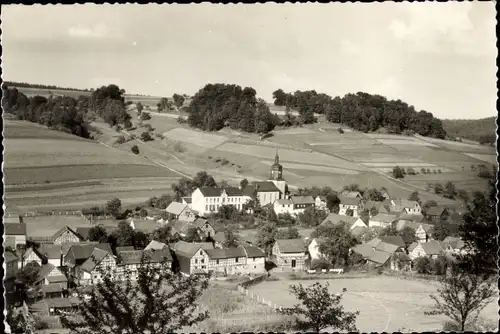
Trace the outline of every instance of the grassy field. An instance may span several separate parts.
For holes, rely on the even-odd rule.
[[[360,314],[357,320],[357,327],[362,332],[389,332],[400,331],[404,328],[409,331],[419,332],[441,330],[442,324],[448,319],[443,316],[425,316],[423,312],[432,305],[432,301],[428,295],[436,293],[437,287],[434,283],[399,279],[381,276],[383,277],[343,279],[319,280],[322,284],[329,283],[331,292],[338,293],[344,288],[348,289],[342,301],[346,310],[353,311],[359,310]],[[274,302],[281,305],[292,305],[296,303],[295,297],[289,294],[288,289],[289,285],[301,283],[305,286],[313,285],[317,280],[294,281],[280,280],[278,281],[267,281],[251,287],[249,290],[262,296],[268,296]],[[498,307],[495,302],[487,307],[482,314],[486,319],[498,319]]]
[[[88,227],[89,225],[87,221],[83,217],[79,216],[67,216],[51,215],[48,216],[24,217],[24,221],[26,225],[27,233],[28,237],[47,237],[51,236],[60,229],[66,226],[75,229],[78,227],[83,226]]]

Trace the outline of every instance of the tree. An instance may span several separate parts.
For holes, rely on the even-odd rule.
[[[455,185],[450,181],[448,181],[445,185],[444,189],[443,196],[444,197],[452,199],[456,198],[457,192]]]
[[[334,294],[329,292],[328,283],[324,286],[317,282],[309,287],[304,287],[300,284],[290,286],[290,293],[294,295],[301,303],[285,309],[280,312],[289,315],[293,315],[297,316],[297,329],[303,331],[307,331],[311,329],[315,332],[319,332],[328,328],[335,330],[349,331],[352,332],[357,331],[355,324],[359,311],[353,312],[346,312],[340,303],[346,289],[344,288],[342,293]]]
[[[348,216],[352,217],[354,213],[353,209],[349,209],[351,208],[347,209],[345,215]]]
[[[230,229],[226,229],[224,232],[224,238],[223,247],[226,248],[233,248],[238,247],[239,243],[238,239],[234,232]]]
[[[339,212],[339,208],[340,200],[336,194],[332,193],[326,196],[327,207],[331,213],[337,213]]]
[[[275,212],[273,206],[269,206],[267,209],[267,219],[268,221],[276,223],[278,221],[278,217]]]
[[[408,198],[408,200],[413,201],[415,201],[419,203],[420,204],[421,202],[418,191],[413,191],[415,192],[412,192]]]
[[[125,221],[123,221],[118,223],[118,227],[117,228],[113,233],[113,235],[116,241],[116,246],[120,247],[129,246],[134,246],[134,238],[135,232],[133,228]]]
[[[142,132],[140,136],[140,139],[145,142],[154,140],[150,134],[149,132],[145,131],[146,132]]]
[[[276,239],[296,239],[300,238],[300,236],[299,232],[296,227],[291,226],[287,226],[289,227],[285,230],[278,230],[277,232]]]
[[[317,226],[326,218],[326,214],[324,211],[318,210],[317,210],[313,207],[309,207],[305,209],[303,213],[298,213],[298,218],[303,225],[305,226],[309,226],[313,227]]]
[[[192,275],[188,277],[172,273],[169,265],[165,262],[155,265],[149,263],[147,255],[142,258],[137,270],[137,280],[133,280],[131,271],[126,268],[124,274],[108,269],[101,270],[102,280],[94,284],[87,293],[78,292],[79,305],[77,317],[61,316],[61,322],[64,328],[68,328],[74,333],[81,334],[148,333],[163,333],[176,332],[187,326],[192,326],[208,318],[208,312],[198,312],[198,301],[208,286],[207,279],[197,275]]]
[[[470,200],[469,194],[466,190],[462,189],[458,189],[457,192],[456,197],[461,200],[466,206]]]
[[[102,243],[106,243],[107,241],[107,233],[105,229],[101,226],[94,226],[89,230],[88,235],[89,241],[92,241]]]
[[[434,192],[437,194],[443,194],[444,190],[444,187],[439,183],[438,183],[434,185]]]
[[[429,295],[435,303],[430,311],[425,312],[426,315],[432,315],[443,314],[459,324],[461,331],[465,331],[465,328],[468,323],[475,323],[480,313],[488,304],[492,302],[497,294],[495,287],[497,286],[497,279],[492,279],[484,280],[482,277],[463,273],[457,273],[451,277],[446,277],[441,280],[441,288],[438,289],[438,295]]]
[[[408,226],[405,226],[399,233],[399,234],[403,239],[405,243],[407,246],[417,241],[417,240],[414,229]]]
[[[415,175],[416,174],[415,170],[411,167],[410,166],[407,170],[407,174],[411,175]]]
[[[340,223],[335,225],[329,224],[325,225],[321,225],[311,234],[311,238],[321,238],[325,240],[319,244],[318,250],[332,265],[334,267],[339,264],[344,266],[348,266],[349,250],[358,243],[355,237],[350,232],[345,222],[341,221]]]
[[[266,253],[267,254],[271,254],[272,248],[275,242],[276,235],[277,233],[276,224],[271,222],[265,224],[259,228],[256,239],[258,239],[256,243],[258,247],[264,249]]]
[[[143,106],[141,102],[137,102],[136,105],[137,112],[140,116],[143,110]]]
[[[23,268],[19,270],[16,276],[14,287],[14,291],[6,291],[6,300],[8,305],[16,306],[27,300],[27,293],[29,289],[33,286],[35,282],[38,277],[40,266],[35,262],[31,262],[26,264]]]
[[[434,207],[438,206],[436,201],[432,200],[429,200],[424,203],[422,207],[422,212],[425,214],[428,210],[430,207]]]
[[[402,170],[399,166],[395,166],[393,169],[392,173],[394,178],[398,179],[399,178],[404,178],[403,168]]]
[[[201,235],[200,237],[199,229],[194,227],[192,227],[187,230],[186,235],[184,239],[184,241],[189,242],[201,242],[202,240]]]
[[[132,152],[137,155],[140,153],[139,149],[137,145],[133,145],[131,148],[131,152]]]
[[[134,231],[133,238],[133,244],[134,248],[139,249],[144,249],[150,241],[148,237],[144,232],[140,231]]]
[[[241,189],[242,189],[246,188],[249,183],[249,182],[245,177],[244,179],[240,181],[240,185]]]
[[[153,240],[167,244],[170,243],[173,238],[172,235],[172,230],[171,226],[163,226],[156,228],[152,235]]]
[[[431,270],[431,266],[430,259],[429,258],[424,256],[425,257],[418,257],[414,262],[414,269],[420,274],[430,274],[432,269]]]
[[[475,193],[471,203],[468,207],[468,212],[464,214],[463,218],[464,222],[459,229],[459,235],[464,242],[467,255],[459,257],[461,268],[465,271],[479,275],[491,275],[498,272],[497,261],[497,255],[498,249],[497,238],[498,232],[496,210],[497,201],[496,196],[496,182],[492,179],[489,183],[489,192],[485,194],[477,192]]]
[[[399,234],[396,228],[393,224],[390,224],[390,225],[386,227],[381,230],[380,231],[378,235],[381,236],[395,236],[399,235]]]
[[[173,98],[174,104],[177,108],[179,108],[183,106],[185,100],[184,96],[177,94],[173,94]]]
[[[375,188],[370,188],[372,189],[367,189],[367,190],[363,192],[363,197],[365,200],[374,201],[384,201],[385,199],[381,191]]]
[[[115,217],[116,217],[119,215],[120,215],[122,207],[121,206],[121,200],[117,198],[113,198],[106,203],[105,210],[106,214],[110,214]]]

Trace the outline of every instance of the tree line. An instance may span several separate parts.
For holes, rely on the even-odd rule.
[[[24,88],[28,88],[49,89],[60,90],[75,91],[90,92],[94,90],[92,89],[79,89],[75,88],[61,87],[53,85],[33,84],[30,83],[20,82],[5,81],[4,84],[8,86],[11,86]]]
[[[123,95],[126,92],[115,85],[103,86],[93,91],[90,96],[86,96],[82,95],[77,98],[66,96],[49,97],[41,96],[33,96],[28,98],[24,93],[20,92],[15,87],[11,88],[4,84],[2,88],[3,95],[2,102],[2,106],[5,112],[12,114],[19,120],[25,120],[44,125],[50,128],[65,132],[85,138],[91,138],[89,124],[96,114],[101,117],[112,127],[118,124],[122,124],[131,126],[131,116],[127,113]]]
[[[279,121],[270,111],[265,101],[256,97],[256,92],[253,88],[247,87],[242,89],[239,85],[217,84],[208,84],[196,93],[191,102],[188,108],[189,117],[187,121],[190,126],[207,131],[217,131],[228,125],[233,129],[248,132],[266,133],[273,130]]]
[[[278,88],[273,94],[274,104],[278,106],[285,106],[298,109],[300,115],[306,122],[313,122],[314,113],[325,115],[328,121],[334,123],[341,123],[349,126],[356,130],[364,132],[371,132],[384,129],[389,133],[398,134],[415,133],[425,136],[445,139],[446,133],[440,120],[436,118],[430,113],[423,110],[417,111],[414,107],[400,100],[389,100],[385,97],[380,95],[361,92],[355,94],[349,93],[341,97],[337,96],[333,98],[329,95],[312,90],[308,91],[297,91],[293,93],[287,93]]]

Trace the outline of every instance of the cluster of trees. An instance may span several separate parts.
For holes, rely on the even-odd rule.
[[[60,87],[53,85],[33,84],[21,82],[16,82],[6,81],[5,80],[4,85],[15,87],[28,88],[49,89],[60,90],[75,91],[90,92],[94,90],[92,89],[80,89],[74,88]]]
[[[443,127],[448,135],[452,138],[467,139],[475,141],[484,144],[494,144],[496,141],[496,121],[495,117],[490,117],[486,118],[473,120],[457,119],[453,120],[449,119],[442,120]]]
[[[235,85],[219,84],[208,84],[196,93],[188,108],[188,124],[193,127],[208,131],[216,131],[221,129],[226,126],[248,132],[266,133],[273,130],[279,122],[278,118],[270,113],[269,109],[265,101],[256,98],[256,91],[252,88],[247,87],[243,89],[239,86]]]
[[[89,104],[91,110],[99,116],[103,118],[105,122],[112,126],[123,124],[127,129],[132,127],[130,114],[128,114],[124,98],[125,90],[119,88],[117,85],[112,84],[107,86],[103,86],[93,91],[90,97]]]
[[[24,94],[15,88],[10,88],[6,85],[3,85],[2,90],[3,94],[2,103],[2,107],[5,112],[15,115],[17,119],[41,124],[57,130],[69,133],[85,138],[90,138],[90,134],[88,125],[90,115],[88,114],[89,108],[89,97],[81,96],[77,99],[66,96],[49,97],[35,96],[29,98]]]
[[[193,179],[191,179],[184,177],[180,178],[178,182],[172,185],[172,189],[175,195],[175,198],[178,202],[183,197],[192,195],[191,194],[196,188],[205,186],[210,187],[216,187],[217,184],[214,178],[205,171],[201,171],[197,173]]]
[[[385,128],[387,132],[396,134],[409,133],[418,133],[419,135],[445,139],[446,133],[440,120],[436,118],[430,113],[423,111],[418,112],[415,108],[400,100],[389,100],[383,96],[359,92],[355,94],[350,93],[342,97],[334,97],[314,91],[297,91],[293,93],[285,93],[281,88],[273,92],[275,105],[297,108],[302,118],[313,122],[314,113],[324,114],[329,122],[346,124],[354,129],[365,132],[370,132]]]

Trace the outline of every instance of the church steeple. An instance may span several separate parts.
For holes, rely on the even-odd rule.
[[[276,149],[276,153],[275,158],[274,165],[279,165],[279,160],[278,149]]]
[[[282,170],[283,168],[279,162],[278,148],[277,150],[276,148],[276,152],[274,164],[271,166],[270,175],[270,179],[273,180],[282,180]]]

